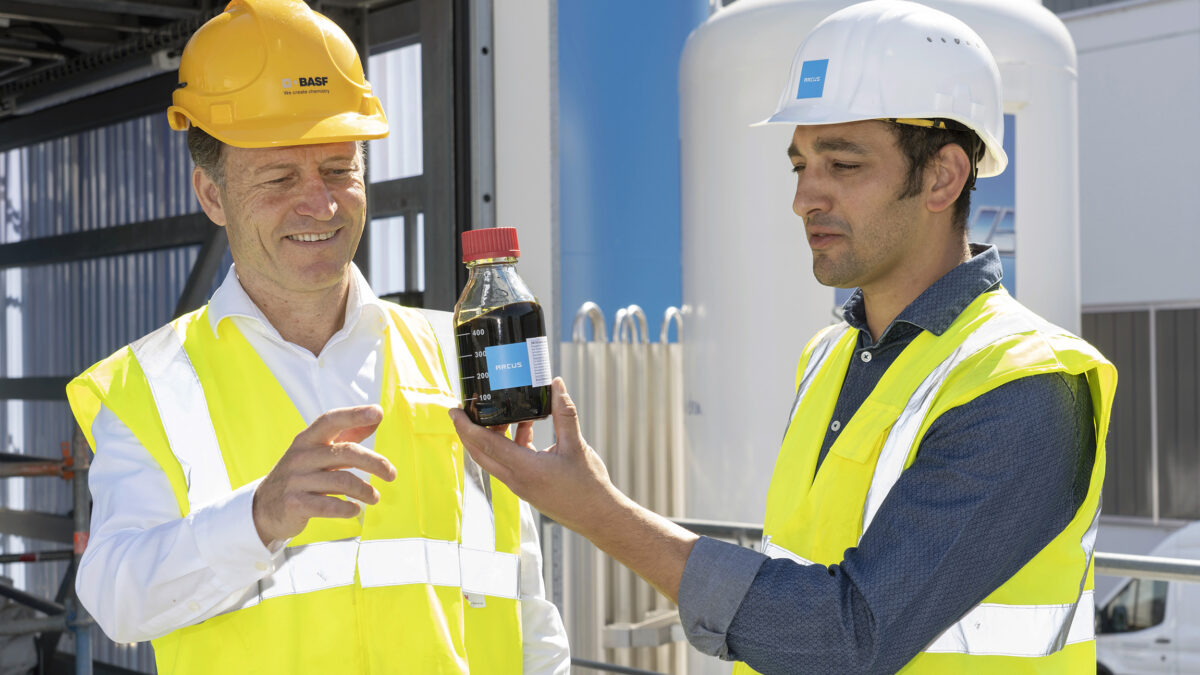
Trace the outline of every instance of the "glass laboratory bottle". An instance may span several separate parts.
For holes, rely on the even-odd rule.
[[[462,387],[463,408],[476,424],[492,426],[545,417],[550,413],[550,361],[542,307],[515,269],[520,253],[515,228],[483,228],[462,233],[463,262],[468,266],[469,278],[455,307],[454,321]]]

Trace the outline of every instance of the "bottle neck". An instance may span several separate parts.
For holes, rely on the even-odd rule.
[[[495,265],[515,265],[518,259],[515,257],[501,257],[499,258],[487,258],[470,261],[465,263],[469,270],[474,270],[482,266]]]
[[[534,302],[535,298],[517,272],[516,267],[517,258],[513,256],[470,261],[466,263],[469,273],[467,282],[455,311],[497,307],[512,303],[525,301]]]

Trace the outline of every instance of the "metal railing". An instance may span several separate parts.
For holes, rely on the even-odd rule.
[[[1200,560],[1192,560],[1151,556],[1096,552],[1093,560],[1096,574],[1157,580],[1185,582],[1200,582]],[[677,611],[657,613],[638,624],[611,624],[605,627],[607,646],[637,647],[658,645],[683,640],[682,628],[679,624]],[[679,518],[671,521],[697,534],[734,542],[744,547],[757,548],[764,530],[760,524]],[[593,670],[634,675],[660,675],[655,671],[577,658],[572,658],[572,665]],[[544,519],[544,526],[562,527],[548,519]]]
[[[1192,560],[1151,556],[1096,552],[1094,556],[1095,573],[1104,575],[1172,581],[1200,582],[1200,560]],[[684,519],[673,519],[675,523],[701,535],[733,541],[745,547],[754,547],[754,543],[761,540],[763,530],[760,524]]]
[[[625,675],[665,675],[664,673],[636,668],[578,658],[571,658],[571,665],[576,668],[582,668],[604,672],[618,673]]]
[[[1175,558],[1096,552],[1095,557],[1095,573],[1100,574],[1157,580],[1191,582],[1200,582],[1200,560],[1188,560]]]

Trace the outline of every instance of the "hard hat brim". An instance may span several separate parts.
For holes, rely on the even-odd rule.
[[[974,128],[972,120],[941,112],[927,112],[923,114],[905,114],[904,117],[922,119],[952,119],[972,129],[983,141],[985,148],[984,157],[978,162],[977,173],[978,178],[992,177],[1002,173],[1008,164],[1008,157],[1000,141],[989,134]],[[822,115],[811,106],[805,106],[803,115],[795,109],[783,109],[766,119],[749,126],[754,127],[784,124],[795,126],[812,126],[840,124],[880,119],[871,115],[854,116],[831,110]]]
[[[179,129],[183,118],[215,138],[231,146],[243,148],[259,148],[369,140],[386,137],[389,132],[388,122],[381,109],[371,115],[349,112],[319,119],[296,119],[281,125],[275,120],[266,120],[259,122],[241,120],[235,125],[216,125],[200,122],[179,106],[171,106],[167,111],[172,128]]]

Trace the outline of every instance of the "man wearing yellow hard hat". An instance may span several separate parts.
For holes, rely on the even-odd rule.
[[[106,633],[117,642],[153,640],[159,673],[566,673],[569,657],[561,618],[543,594],[538,543],[530,509],[466,457],[445,411],[456,404],[443,360],[454,348],[440,343],[429,314],[381,301],[351,261],[365,224],[363,140],[386,136],[389,126],[353,45],[341,29],[300,0],[237,0],[196,32],[182,54],[178,87],[168,114],[172,128],[186,131],[194,162],[193,185],[204,212],[227,232],[235,265],[207,305],[168,324],[97,363],[67,386],[71,408],[96,453],[89,478],[94,502],[90,542],[77,573],[77,594]]]
[[[553,414],[558,444],[545,453],[529,447],[529,424],[519,426],[513,443],[451,410],[461,437],[479,463],[552,518],[582,533],[676,601],[690,643],[705,653],[740,662],[735,673],[1095,673],[1092,563],[1105,465],[1104,443],[1115,387],[1116,369],[1089,344],[1038,317],[1006,293],[997,249],[968,243],[965,229],[972,184],[1005,171],[1001,82],[996,62],[979,36],[957,18],[912,1],[872,0],[834,12],[803,38],[772,122],[794,130],[785,154],[797,179],[792,206],[811,248],[813,273],[823,285],[857,289],[842,309],[842,321],[816,334],[800,352],[792,412],[768,489],[762,552],[697,536],[629,500],[613,486],[599,457],[587,445],[561,379],[554,382]]]

